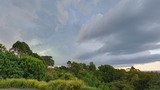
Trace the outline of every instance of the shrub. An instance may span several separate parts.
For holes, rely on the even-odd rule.
[[[81,90],[102,90],[102,89],[91,87],[82,87]],[[105,90],[107,90],[106,88]]]
[[[58,74],[60,73],[52,68],[47,68],[45,81],[47,81],[47,82],[51,80],[55,80],[59,78],[59,75]]]
[[[67,73],[63,74],[60,78],[60,79],[65,80],[77,80],[76,76],[75,78],[71,73]]]
[[[44,90],[47,88],[47,83],[42,81],[39,81],[31,79],[1,79],[0,82],[0,88],[35,88],[39,89]]]
[[[110,90],[110,89],[106,84],[102,83],[97,87],[103,90]]]
[[[57,80],[51,81],[48,83],[43,81],[39,81],[32,79],[18,79],[12,78],[14,79],[0,79],[0,88],[35,88],[41,90],[100,90],[100,89],[88,87],[84,85],[84,82],[80,80]]]
[[[17,56],[10,52],[6,51],[7,52],[1,52],[0,50],[0,78],[21,78],[23,76],[23,72],[22,67],[21,69],[19,65],[20,61],[20,60]]]
[[[155,78],[151,79],[148,83],[148,87],[145,89],[150,90],[159,90],[160,88],[160,78]]]
[[[108,83],[107,86],[112,90],[133,90],[135,88],[127,82],[123,81],[113,81],[115,82]]]
[[[84,71],[80,71],[78,74],[78,78],[79,78],[85,82],[88,86],[94,87],[98,87],[101,82],[100,83],[100,79],[99,81],[98,79],[94,73],[92,72]]]
[[[83,82],[80,80],[56,80],[54,81],[50,81],[48,87],[49,90],[79,90],[84,86],[84,82]]]
[[[24,74],[23,73],[23,78],[29,78],[33,79],[44,80],[45,79],[46,67],[42,61],[37,58],[31,57],[33,56],[23,55],[21,58],[21,60],[20,67],[23,68]]]

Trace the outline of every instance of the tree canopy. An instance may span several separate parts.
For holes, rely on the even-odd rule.
[[[13,44],[12,48],[9,50],[13,51],[12,50],[19,55],[20,53],[20,55],[23,54],[31,54],[32,52],[32,51],[28,45],[24,42],[17,41],[17,42]]]

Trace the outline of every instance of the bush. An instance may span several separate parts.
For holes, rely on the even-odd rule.
[[[71,73],[67,73],[63,74],[60,78],[60,79],[65,80],[77,80],[76,76],[75,78]]]
[[[47,88],[47,83],[42,81],[39,81],[31,79],[1,79],[0,82],[0,88],[35,88],[43,90],[46,88]]]
[[[47,81],[47,82],[51,80],[55,80],[59,78],[59,72],[55,70],[52,68],[47,68],[45,81]]]
[[[98,87],[101,82],[100,83],[100,79],[99,81],[98,79],[94,73],[93,72],[85,71],[80,71],[78,75],[78,79],[79,78],[85,82],[88,86],[94,87]]]
[[[0,79],[0,88],[4,88],[2,89],[7,88],[35,88],[41,90],[101,90],[99,89],[93,88],[85,86],[83,81],[79,80],[57,80],[51,81],[48,83],[43,81],[39,81],[32,79],[16,79],[12,78],[14,79]]]
[[[7,52],[0,52],[0,78],[27,78],[33,79],[44,80],[46,71],[46,67],[42,61],[36,58],[26,55],[24,55],[20,58],[19,58],[13,53],[9,52],[5,51]]]
[[[92,87],[82,87],[81,90],[103,90],[101,89],[100,89]],[[106,88],[105,90],[107,90]]]
[[[23,78],[29,78],[33,79],[44,80],[45,79],[46,67],[42,61],[37,58],[31,57],[33,56],[23,55],[21,58],[21,60],[20,67],[23,68],[24,74],[23,73]]]
[[[135,88],[127,82],[123,81],[116,81],[114,82],[108,83],[107,85],[110,89],[111,90],[133,90]]]
[[[49,90],[80,90],[84,85],[84,83],[80,80],[57,80],[53,81],[50,81],[48,87]]]
[[[98,88],[102,89],[103,90],[110,90],[110,88],[105,84],[103,83],[99,85]]]
[[[23,69],[19,67],[21,66],[19,65],[20,63],[20,59],[15,55],[13,55],[15,54],[7,51],[5,52],[1,52],[0,50],[0,78],[22,78],[23,74]]]
[[[148,83],[148,87],[145,89],[150,90],[160,90],[160,78],[155,78],[151,79]]]

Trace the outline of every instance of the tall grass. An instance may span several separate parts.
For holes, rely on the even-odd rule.
[[[47,82],[35,80],[33,79],[18,79],[12,78],[14,79],[0,79],[0,89],[5,88],[33,88],[41,90],[100,90],[95,88],[86,87],[83,81],[79,80],[54,80],[47,83]]]
[[[39,89],[44,90],[48,85],[46,82],[34,80],[32,79],[1,79],[0,82],[0,88],[35,88]]]
[[[79,90],[84,86],[84,82],[83,82],[80,80],[57,80],[53,81],[50,81],[48,84],[48,89],[51,90]]]

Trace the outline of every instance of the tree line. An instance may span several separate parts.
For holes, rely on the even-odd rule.
[[[18,78],[35,79],[40,81],[44,81],[48,82],[52,80],[59,80],[57,79],[66,80],[81,80],[88,86],[97,88],[93,90],[159,90],[160,88],[160,74],[157,72],[143,72],[137,69],[136,69],[132,66],[128,72],[124,69],[115,69],[113,66],[109,65],[100,65],[98,68],[92,61],[88,64],[82,63],[78,63],[73,61],[69,61],[65,63],[68,65],[64,66],[56,67],[52,68],[48,68],[48,66],[54,66],[54,61],[52,57],[53,56],[41,56],[36,53],[33,52],[28,45],[24,42],[17,41],[17,42],[12,45],[11,49],[7,50],[4,45],[0,44],[0,79],[14,78]]]

